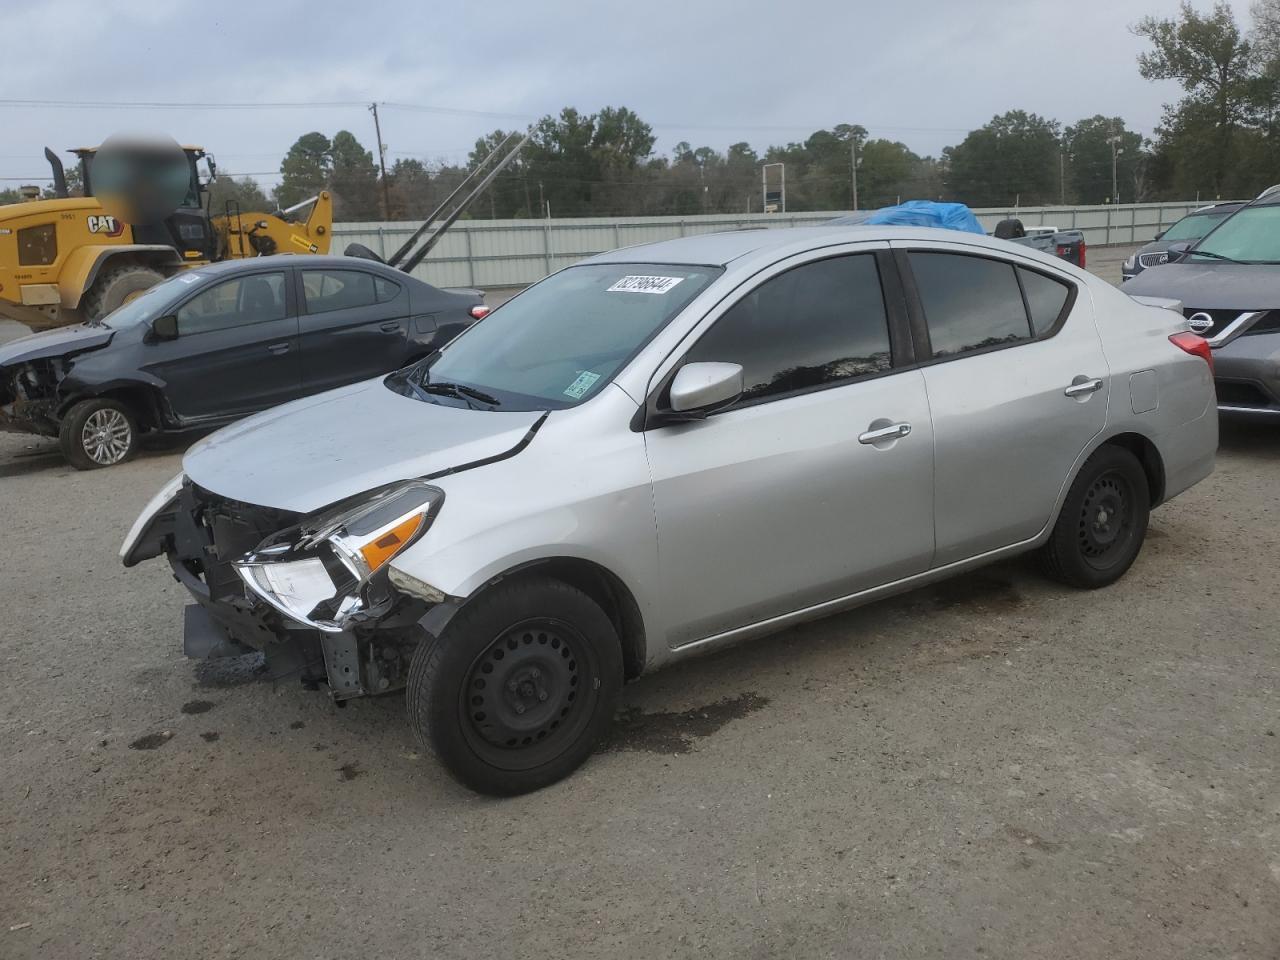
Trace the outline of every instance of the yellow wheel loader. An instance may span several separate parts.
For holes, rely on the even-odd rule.
[[[242,212],[232,203],[222,212],[209,211],[208,183],[217,175],[213,160],[201,147],[184,146],[191,177],[185,200],[165,220],[149,224],[127,224],[105,211],[93,192],[93,160],[98,148],[83,148],[72,151],[78,158],[84,197],[69,197],[63,164],[50,149],[44,152],[52,167],[55,197],[0,206],[0,314],[36,330],[100,318],[173,273],[215,261],[288,253],[323,254],[329,251],[332,222],[332,199],[327,191],[289,209],[273,213]],[[206,179],[202,180],[197,161],[205,160]]]

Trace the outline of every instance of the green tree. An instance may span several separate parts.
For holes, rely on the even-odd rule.
[[[275,198],[281,208],[286,208],[304,200],[329,186],[332,168],[331,151],[332,145],[328,137],[313,131],[302,136],[292,145],[281,164],[281,181],[274,189]]]
[[[860,207],[869,208],[896,204],[899,199],[913,199],[913,190],[909,188],[921,159],[900,142],[874,138],[862,144],[859,151],[859,193]]]
[[[1253,118],[1260,93],[1256,63],[1251,44],[1240,29],[1228,4],[1219,2],[1207,14],[1201,14],[1185,0],[1174,18],[1146,17],[1133,27],[1136,34],[1150,42],[1152,49],[1139,56],[1140,75],[1149,80],[1177,80],[1186,94],[1178,104],[1168,105],[1158,133],[1158,151],[1166,155],[1163,166],[1175,186],[1181,190],[1197,189],[1216,195],[1241,189],[1253,176],[1240,168],[1241,154],[1248,151],[1247,139],[1238,134]]]
[[[330,149],[330,187],[334,196],[335,218],[345,221],[367,221],[380,219],[378,168],[370,151],[364,149],[355,136],[347,131],[343,130],[334,135]]]
[[[1057,122],[1018,109],[993,118],[987,125],[969,133],[959,145],[947,148],[942,152],[949,167],[948,194],[955,199],[977,207],[1005,205],[1019,202],[1030,205],[1053,202],[1059,193],[1059,126]]]
[[[424,219],[432,208],[432,178],[425,165],[417,159],[402,158],[396,160],[388,173],[390,202],[389,218],[393,220],[409,220]]]
[[[229,203],[234,211],[238,206],[240,213],[261,212],[272,212],[275,208],[274,202],[269,199],[256,180],[250,177],[238,179],[224,172],[209,186],[209,210],[215,216],[227,212]]]
[[[1122,118],[1096,115],[1068,127],[1063,131],[1062,146],[1065,156],[1066,192],[1070,200],[1087,204],[1097,204],[1107,202],[1137,202],[1146,198],[1140,195],[1139,185],[1146,170],[1147,155],[1145,140],[1141,134],[1126,129]],[[1119,198],[1112,196],[1112,147],[1116,148],[1115,169]]]

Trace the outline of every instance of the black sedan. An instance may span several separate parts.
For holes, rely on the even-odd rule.
[[[141,433],[176,433],[220,425],[267,407],[389,372],[429,355],[488,311],[479,292],[441,290],[376,261],[354,257],[312,256],[229,261],[175,274],[99,321],[35,334],[0,345],[0,429],[58,437],[65,456],[76,468],[89,469],[121,463],[134,453]]]

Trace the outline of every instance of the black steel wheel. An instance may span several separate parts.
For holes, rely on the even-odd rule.
[[[1149,518],[1150,496],[1146,474],[1134,455],[1121,447],[1106,445],[1094,453],[1085,463],[1069,491],[1050,539],[1042,551],[1047,571],[1056,578],[1071,585],[1089,589],[1105,586],[1118,580],[1135,561],[1144,540]]]
[[[523,793],[559,780],[584,762],[611,720],[622,677],[621,648],[611,621],[592,599],[577,589],[552,579],[530,578],[496,586],[459,612],[438,639],[424,642],[415,653],[408,682],[407,701],[410,723],[423,741],[459,781],[479,792],[498,795]]]

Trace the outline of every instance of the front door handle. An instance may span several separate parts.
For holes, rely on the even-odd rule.
[[[267,348],[269,352],[275,355],[281,355],[287,353],[290,348],[290,344],[287,342],[282,342],[269,345]]]
[[[1103,381],[1097,378],[1089,379],[1076,378],[1078,379],[1064,390],[1064,395],[1068,397],[1078,397],[1088,395],[1096,392],[1103,387]]]
[[[399,321],[388,321],[380,324],[380,329],[386,332],[397,332],[401,329]]]
[[[862,444],[873,444],[884,441],[903,438],[909,435],[912,428],[909,423],[902,422],[879,428],[866,431],[858,436],[858,442]]]

